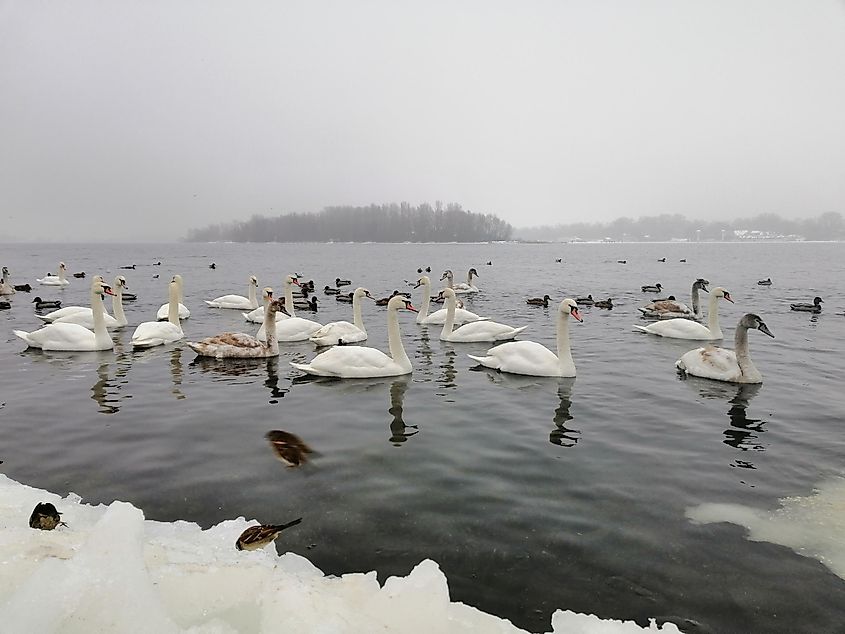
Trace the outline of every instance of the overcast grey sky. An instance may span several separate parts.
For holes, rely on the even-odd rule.
[[[798,217],[845,210],[845,4],[840,0],[745,0],[353,1],[57,1],[0,1],[0,237],[28,240],[179,239],[189,227],[263,214],[318,210],[327,205],[395,202],[459,202],[469,210],[495,213],[517,226],[669,213],[705,218],[728,218],[767,211]]]

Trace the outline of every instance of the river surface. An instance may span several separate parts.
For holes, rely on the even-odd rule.
[[[771,543],[748,541],[743,528],[725,523],[698,525],[686,518],[687,509],[706,502],[726,502],[776,510],[782,497],[809,495],[821,480],[843,476],[845,395],[845,245],[832,243],[746,244],[323,244],[3,245],[0,257],[17,285],[56,270],[59,259],[89,276],[62,290],[44,287],[13,296],[11,309],[0,313],[0,470],[20,482],[62,493],[74,491],[90,503],[127,500],[158,521],[189,520],[206,527],[237,515],[277,524],[302,515],[302,525],[285,533],[277,547],[305,555],[326,573],[378,570],[380,579],[407,572],[424,557],[437,560],[449,578],[452,597],[536,631],[546,631],[556,607],[618,619],[670,618],[692,632],[842,632],[845,621],[845,583],[820,562]],[[210,309],[201,301],[228,293],[245,294],[249,274],[281,292],[283,274],[298,272],[321,288],[339,276],[382,297],[418,278],[417,268],[431,266],[434,285],[446,267],[461,281],[470,265],[478,268],[480,293],[466,299],[468,309],[509,324],[529,326],[521,337],[554,347],[554,308],[528,307],[524,298],[548,294],[557,302],[565,296],[613,297],[613,311],[585,308],[570,332],[578,379],[557,380],[507,376],[476,368],[466,354],[484,352],[490,345],[440,343],[438,327],[419,327],[410,313],[400,313],[403,340],[415,370],[406,378],[347,381],[305,381],[287,362],[312,358],[312,343],[283,344],[279,359],[249,362],[202,362],[182,343],[135,353],[128,344],[133,328],[166,301],[169,276],[181,272],[191,318],[182,324],[189,340],[231,330],[255,331],[237,311]],[[759,388],[679,378],[673,362],[698,344],[635,333],[643,284],[658,283],[684,301],[697,276],[728,289],[736,303],[719,306],[726,346],[732,346],[735,323],[746,311],[760,314],[777,338],[750,332],[751,353],[765,380]],[[115,352],[58,354],[29,350],[11,331],[39,327],[30,302],[35,295],[87,306],[91,274],[125,275],[138,300],[125,304],[130,326],[114,332]],[[296,433],[317,452],[305,468],[290,470],[277,461],[264,437],[273,428]],[[363,309],[371,346],[387,350],[386,310],[369,303]],[[320,293],[319,321],[351,320],[351,307]],[[790,312],[789,302],[810,301],[817,294],[825,301],[822,315]]]

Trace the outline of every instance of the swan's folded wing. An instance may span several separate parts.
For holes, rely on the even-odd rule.
[[[332,348],[323,353],[316,356],[308,365],[315,370],[337,376],[368,376],[375,371],[395,365],[393,359],[381,351],[370,347],[350,346]]]
[[[259,341],[250,335],[243,333],[223,333],[218,335],[206,338],[197,343],[199,344],[214,345],[220,346],[225,345],[233,346],[241,348],[259,348],[263,346]]]

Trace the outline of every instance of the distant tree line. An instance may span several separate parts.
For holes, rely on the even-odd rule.
[[[213,225],[188,231],[187,240],[201,242],[225,241],[244,242],[326,242],[330,241],[351,242],[471,242],[508,240],[512,237],[513,227],[493,214],[481,214],[463,210],[460,204],[452,203],[443,205],[438,201],[433,207],[426,202],[415,207],[407,203],[378,205],[373,204],[365,207],[339,206],[327,207],[316,213],[291,213],[274,217],[254,215],[248,220]]]
[[[756,216],[728,221],[711,221],[691,220],[677,214],[652,216],[635,219],[623,217],[607,223],[577,223],[516,229],[516,238],[524,240],[560,241],[579,238],[583,240],[599,240],[607,238],[626,241],[668,241],[673,239],[702,240],[734,240],[747,239],[750,234],[735,235],[734,231],[743,232],[762,232],[761,239],[780,237],[795,239],[820,240],[845,240],[845,223],[841,214],[836,212],[826,212],[814,218],[799,220],[790,220],[771,213],[760,214]]]

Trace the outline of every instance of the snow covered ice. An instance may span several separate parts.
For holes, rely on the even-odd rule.
[[[251,552],[236,551],[233,544],[243,530],[254,523],[241,518],[223,522],[207,530],[183,521],[168,523],[145,520],[141,510],[125,502],[90,507],[73,494],[64,497],[20,484],[0,474],[0,628],[4,634],[36,632],[71,634],[97,632],[166,634],[180,632],[218,634],[264,632],[308,632],[319,634],[390,632],[414,634],[467,633],[492,634],[524,632],[510,622],[461,603],[450,601],[447,579],[433,560],[422,561],[405,577],[390,577],[380,586],[375,572],[327,576],[302,556],[291,553],[278,556],[273,546]],[[681,631],[671,623],[643,628],[632,622],[602,620],[595,616],[559,610],[552,615],[551,632],[573,634],[616,634],[648,631],[674,633]],[[67,524],[51,531],[31,529],[27,518],[38,502],[53,502]]]

